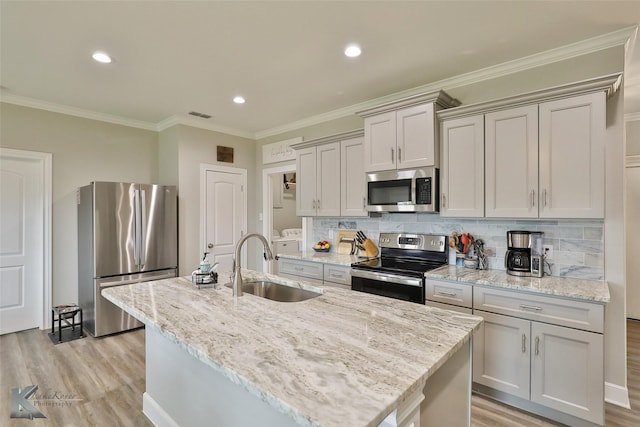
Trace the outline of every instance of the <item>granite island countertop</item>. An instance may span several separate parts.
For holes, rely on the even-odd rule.
[[[106,298],[196,357],[251,393],[292,418],[300,425],[317,426],[376,426],[468,341],[481,322],[481,318],[364,293],[337,288],[319,289],[306,283],[243,269],[244,279],[268,279],[288,285],[323,291],[321,296],[305,301],[293,303],[276,302],[245,293],[243,297],[235,298],[228,287],[198,289],[185,277],[113,287],[101,292]],[[219,278],[229,277],[229,272],[220,272]]]
[[[541,294],[545,294],[600,303],[606,303],[610,301],[610,295],[607,281],[579,279],[553,276],[545,276],[541,278],[512,276],[501,270],[478,270],[448,265],[424,273],[427,279],[447,280],[467,283],[471,285],[478,285],[495,287]]]

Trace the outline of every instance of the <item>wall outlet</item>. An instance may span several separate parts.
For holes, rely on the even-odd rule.
[[[552,260],[553,258],[553,245],[543,245],[543,255],[544,255],[546,260]]]

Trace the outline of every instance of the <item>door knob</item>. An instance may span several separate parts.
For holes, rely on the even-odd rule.
[[[214,245],[211,243],[210,243],[206,246],[210,249],[213,248]]]

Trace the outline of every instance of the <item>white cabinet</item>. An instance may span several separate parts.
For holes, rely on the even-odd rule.
[[[444,120],[441,124],[442,149],[441,192],[440,215],[444,217],[484,217],[484,115],[477,115],[467,117]]]
[[[606,97],[617,90],[620,75],[612,75],[522,95],[436,112],[439,119],[442,151],[441,185],[442,189],[441,216],[458,217],[531,218],[604,218],[606,114]],[[482,143],[484,148],[471,130],[480,128],[479,120],[483,120]],[[481,166],[483,178],[479,179]]]
[[[526,106],[485,114],[485,217],[505,217],[538,218],[538,105],[533,105]]]
[[[435,126],[434,103],[428,103],[381,114],[365,118],[365,148],[364,152],[365,164],[365,171],[370,172],[398,169],[416,168],[435,165],[436,159]]]
[[[296,188],[296,215],[301,216],[367,216],[366,205],[366,179],[363,167],[363,129],[351,131],[298,143],[290,146],[296,150],[297,183]]]
[[[591,303],[474,286],[473,313],[485,318],[481,329],[474,335],[473,382],[516,397],[541,407],[522,405],[527,411],[547,408],[601,425],[604,421],[604,349],[603,345],[604,311],[602,305]],[[552,413],[544,413],[549,417],[553,417]]]
[[[355,217],[368,215],[366,208],[366,187],[364,167],[364,137],[358,137],[341,141],[340,144],[341,151],[340,156],[341,178],[340,189],[340,215]]]
[[[439,160],[438,129],[435,115],[438,110],[459,105],[459,101],[452,98],[442,90],[430,93],[420,94],[371,108],[357,113],[364,118],[364,167],[366,172],[373,172],[389,170],[416,168],[431,166],[438,166]]]
[[[604,160],[605,92],[599,92],[485,114],[485,142],[486,202],[485,213],[487,217],[549,218],[604,218]]]
[[[279,259],[278,265],[279,275],[296,280],[302,280],[321,285],[335,286],[347,289],[350,289],[351,285],[350,266],[324,263],[285,258],[284,257]]]
[[[336,189],[340,188],[340,146],[339,142],[332,143],[309,147],[296,150],[296,170],[297,175],[296,196],[296,215],[301,216],[340,216],[340,194]]]
[[[604,218],[605,140],[606,110],[606,100],[604,92],[589,94],[539,104],[539,120],[540,172],[539,186],[541,194],[540,218]]]

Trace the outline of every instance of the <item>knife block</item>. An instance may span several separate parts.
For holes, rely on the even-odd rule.
[[[363,243],[362,246],[364,247],[365,251],[360,253],[361,256],[371,257],[375,257],[378,255],[379,251],[376,245],[370,239],[366,239]]]

